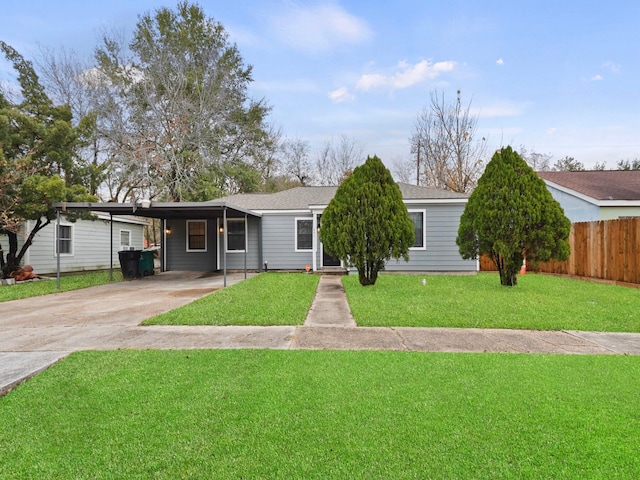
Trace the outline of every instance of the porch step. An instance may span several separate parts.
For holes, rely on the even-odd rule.
[[[348,270],[344,268],[340,267],[324,267],[320,269],[315,271],[315,274],[320,275],[348,275]]]

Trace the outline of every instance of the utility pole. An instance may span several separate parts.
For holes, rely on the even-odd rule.
[[[417,167],[416,172],[416,185],[420,186],[420,141],[418,141],[417,148],[417,158],[416,163]]]

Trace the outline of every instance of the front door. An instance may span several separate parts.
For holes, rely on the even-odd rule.
[[[322,267],[339,267],[340,265],[340,260],[332,256],[328,253],[326,251],[323,246],[322,251]]]
[[[322,260],[321,267],[340,267],[340,260],[332,256],[326,252],[322,243],[320,241],[322,252]],[[322,215],[318,215],[318,228],[321,228],[321,221]]]

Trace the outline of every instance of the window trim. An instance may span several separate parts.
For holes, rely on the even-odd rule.
[[[74,256],[74,250],[75,238],[74,240],[75,232],[74,225],[66,222],[60,222],[59,227],[69,227],[70,235],[69,239],[62,238],[63,241],[67,239],[70,243],[70,252],[66,253],[60,252],[60,257],[70,257]],[[55,259],[58,254],[58,239],[59,231],[58,224],[55,224],[54,229],[54,236],[53,255]]]
[[[185,231],[186,239],[186,252],[202,253],[206,253],[208,248],[208,223],[206,219],[193,219],[191,220],[186,220],[186,233]],[[204,223],[204,248],[191,248],[190,243],[190,224],[194,224],[199,223]]]
[[[247,223],[244,218],[226,218],[227,225],[225,227],[225,233],[224,231],[225,239],[225,247],[226,253],[246,253],[248,250],[248,232]],[[229,230],[229,223],[233,223],[236,222],[242,222],[244,225],[244,249],[232,250],[229,249],[229,236],[228,238]]]
[[[128,251],[131,246],[132,235],[132,231],[131,230],[123,229],[119,229],[119,247],[120,251],[126,249],[122,247],[125,247],[122,243],[122,234],[123,232],[127,232],[129,236],[129,241],[128,245],[125,246]]]
[[[294,222],[294,242],[295,252],[303,252],[305,253],[313,251],[313,217],[295,217]],[[311,223],[311,243],[309,248],[299,248],[298,225],[299,221],[307,221]]]
[[[412,246],[408,249],[411,251],[422,251],[426,250],[426,209],[408,209],[408,214],[415,213],[422,213],[422,246]],[[413,219],[412,222],[413,224]],[[414,229],[415,231],[415,226]]]

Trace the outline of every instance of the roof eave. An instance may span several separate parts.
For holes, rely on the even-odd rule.
[[[191,213],[197,214],[217,212],[221,212],[226,209],[242,214],[250,215],[258,218],[262,215],[254,211],[225,202],[153,202],[147,207],[143,207],[142,204],[106,202],[59,202],[52,205],[58,211],[65,212],[70,210],[103,212],[115,215],[134,215],[143,217],[158,218],[170,218],[171,214],[179,211],[182,215]]]

